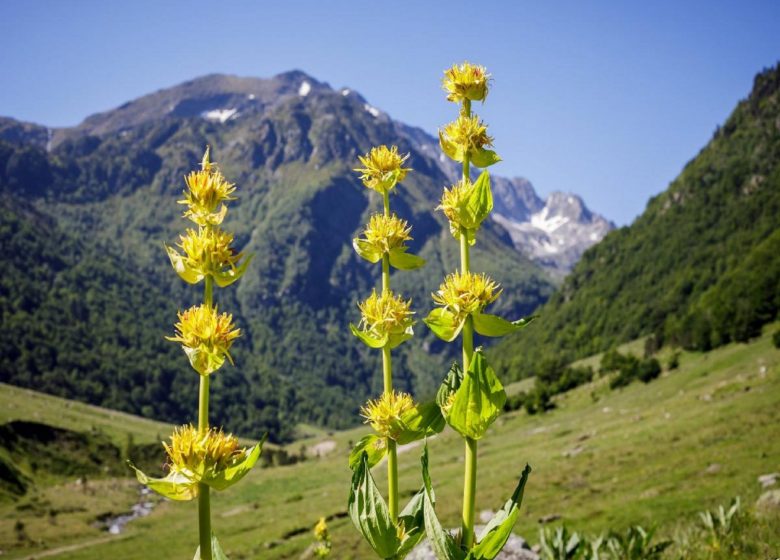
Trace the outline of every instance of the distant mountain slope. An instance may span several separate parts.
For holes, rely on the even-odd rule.
[[[236,232],[236,245],[257,256],[236,290],[218,291],[215,300],[235,314],[244,334],[236,346],[237,367],[222,370],[216,379],[214,419],[249,436],[269,429],[278,440],[289,436],[297,419],[339,427],[354,422],[358,405],[382,386],[375,355],[358,346],[346,325],[359,319],[355,302],[377,284],[377,269],[356,258],[350,242],[378,204],[352,172],[357,155],[380,143],[393,143],[411,155],[412,172],[392,204],[414,227],[413,250],[429,260],[425,269],[400,276],[393,284],[414,298],[420,317],[431,307],[430,294],[457,261],[457,248],[441,215],[432,211],[452,170],[441,158],[434,138],[420,130],[394,121],[352,90],[336,90],[296,70],[267,80],[211,75],[137,99],[114,110],[92,116],[76,128],[56,130],[0,119],[0,186],[4,199],[2,222],[13,250],[3,252],[1,263],[8,297],[0,299],[3,326],[20,325],[20,332],[3,340],[0,380],[171,421],[188,419],[195,404],[194,393],[173,388],[196,386],[177,347],[162,340],[175,320],[175,311],[199,300],[201,291],[183,286],[168,264],[161,244],[173,243],[187,225],[176,202],[184,186],[182,176],[196,165],[206,144],[239,190],[225,226]],[[473,264],[499,280],[506,290],[499,311],[514,316],[528,314],[553,292],[549,276],[514,247],[506,230],[497,223],[489,223]],[[432,392],[447,365],[447,348],[418,326],[419,341],[398,354],[398,386],[423,394]],[[18,291],[30,291],[30,300],[20,305]],[[24,281],[27,267],[42,271]],[[51,296],[51,285],[60,287],[60,297]]]
[[[780,64],[757,75],[750,97],[740,102],[728,120],[665,192],[651,199],[644,213],[630,226],[609,233],[602,242],[588,250],[558,292],[539,311],[541,318],[524,336],[506,340],[494,352],[516,377],[530,374],[544,360],[565,360],[583,356],[644,335],[653,335],[651,346],[669,342],[703,350],[733,340],[742,341],[759,334],[761,325],[776,318],[780,304],[780,112]]]
[[[515,247],[557,278],[561,278],[568,274],[581,257],[585,250],[599,241],[610,231],[615,228],[614,224],[597,214],[591,212],[580,197],[571,193],[553,192],[544,201],[537,195],[529,181],[521,178],[507,179],[496,177],[494,181],[495,208],[492,217],[508,231]]]

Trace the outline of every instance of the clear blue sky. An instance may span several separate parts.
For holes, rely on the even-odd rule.
[[[0,114],[53,126],[74,125],[91,113],[109,109],[138,96],[210,72],[266,77],[296,67],[335,87],[350,86],[395,118],[433,131],[453,117],[455,107],[445,101],[438,84],[442,69],[463,58],[486,65],[496,79],[487,105],[476,107],[488,123],[504,161],[494,168],[496,173],[527,176],[542,195],[554,190],[579,192],[592,208],[625,225],[643,210],[649,196],[661,192],[710,137],[715,128],[750,90],[754,73],[780,60],[780,1],[523,2],[517,1],[444,2],[314,1],[243,2],[103,1],[45,1],[4,2],[0,30],[3,80],[0,89]]]

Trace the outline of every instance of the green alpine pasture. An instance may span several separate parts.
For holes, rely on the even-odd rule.
[[[756,477],[780,470],[780,351],[771,342],[776,323],[751,343],[732,343],[706,353],[682,352],[679,367],[646,385],[640,382],[612,391],[604,377],[555,398],[556,409],[530,417],[521,411],[501,415],[480,447],[477,513],[500,508],[527,462],[533,467],[515,532],[537,543],[540,518],[560,516],[570,529],[592,534],[636,524],[657,527],[660,538],[668,538],[698,523],[698,512],[740,497],[744,508],[749,509],[762,491]],[[309,459],[290,466],[256,469],[245,478],[241,487],[217,495],[213,501],[213,523],[230,558],[297,558],[313,543],[312,528],[320,516],[328,518],[335,559],[370,558],[371,552],[347,518],[347,462],[350,446],[369,430],[357,430],[314,434],[287,447],[292,454],[305,445]],[[129,476],[118,478],[97,475],[79,483],[72,477],[49,477],[47,484],[34,486],[22,497],[0,501],[0,548],[5,558],[131,559],[188,557],[196,543],[190,529],[198,516],[195,504],[159,503],[149,516],[131,522],[119,536],[92,525],[96,519],[126,511],[139,500],[138,486]],[[148,442],[167,431],[164,424],[0,385],[1,421],[28,420],[103,434],[119,444],[131,435],[137,442]],[[432,479],[436,489],[437,513],[446,527],[459,526],[462,460],[461,438],[449,428],[429,442]],[[400,491],[403,501],[420,488],[421,445],[399,448]],[[780,549],[780,514],[760,525],[763,557]],[[620,349],[625,352],[642,348],[641,342]],[[665,365],[670,357],[662,353],[658,358]]]

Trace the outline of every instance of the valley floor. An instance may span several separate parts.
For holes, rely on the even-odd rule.
[[[749,344],[730,345],[706,354],[682,353],[679,368],[646,385],[637,382],[622,390],[610,391],[604,379],[557,397],[555,411],[531,417],[520,411],[502,415],[479,446],[478,512],[500,507],[511,492],[526,461],[533,467],[516,532],[536,543],[540,517],[559,516],[570,528],[591,533],[638,524],[657,527],[667,537],[696,520],[697,513],[740,496],[745,507],[751,507],[761,492],[757,477],[780,470],[780,354],[767,334]],[[345,515],[350,473],[346,463],[350,445],[366,431],[362,429],[326,435],[290,447],[316,446],[323,456],[290,466],[255,470],[236,488],[212,498],[215,530],[230,560],[298,558],[312,541],[311,529],[320,515],[328,518],[334,545],[334,557],[343,560],[373,557]],[[5,559],[43,557],[42,550],[60,549],[49,557],[76,559],[190,558],[196,546],[197,504],[161,502],[148,517],[131,522],[122,534],[112,538],[90,523],[102,514],[126,511],[138,500],[138,488],[129,478],[91,480],[87,489],[71,480],[43,486],[16,501],[0,502],[0,548]],[[462,447],[457,435],[449,429],[429,442],[433,480],[440,518],[451,527],[458,524],[462,478]],[[419,487],[419,447],[405,450],[400,457],[401,490],[405,500]],[[0,385],[1,420],[30,419],[33,409],[22,405],[16,389]],[[151,439],[164,426],[115,418],[106,432],[117,438],[129,428],[139,441]],[[82,429],[106,419],[75,420],[51,408],[58,399],[30,396],[46,400],[45,422],[66,418]],[[384,466],[374,469],[379,486],[384,488]],[[765,544],[766,550],[780,550],[780,538]]]

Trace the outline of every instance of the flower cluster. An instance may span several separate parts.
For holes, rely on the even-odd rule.
[[[493,281],[484,273],[456,272],[447,276],[436,292],[431,295],[435,303],[445,308],[459,320],[470,314],[482,312],[486,306],[495,301],[502,291],[497,283]]]
[[[175,325],[176,332],[174,336],[165,338],[171,341],[180,342],[190,360],[192,366],[200,375],[209,375],[221,367],[226,359],[232,364],[233,362],[229,352],[233,342],[241,334],[240,329],[234,327],[232,320],[232,315],[225,313],[220,314],[217,308],[207,304],[202,304],[178,313],[178,321]]]
[[[411,234],[411,228],[406,221],[399,218],[395,214],[388,216],[378,213],[374,213],[370,218],[368,223],[363,231],[363,236],[361,240],[370,248],[379,253],[388,253],[394,249],[404,247],[406,242],[412,240]]]
[[[365,423],[369,424],[380,436],[396,440],[407,429],[402,420],[402,415],[414,409],[415,404],[410,394],[394,391],[385,393],[377,399],[368,401],[361,409],[361,414],[365,419]]]
[[[456,103],[461,103],[465,100],[474,101],[484,101],[488,93],[489,84],[491,76],[487,72],[485,67],[464,62],[464,63],[454,65],[444,72],[445,75],[442,81],[442,87],[447,94],[447,100]]]
[[[226,434],[220,429],[211,429],[202,433],[190,424],[175,429],[170,438],[170,443],[162,443],[169,458],[171,470],[190,476],[194,473],[203,473],[207,471],[220,471],[224,470],[246,453],[246,448],[239,448],[238,438],[231,434]]]
[[[313,531],[315,539],[314,553],[315,557],[321,558],[325,558],[329,556],[332,548],[331,540],[325,517],[321,517],[315,526]]]
[[[188,188],[183,192],[184,198],[177,202],[189,206],[183,215],[200,226],[215,225],[221,224],[227,211],[227,207],[222,202],[234,200],[231,195],[235,190],[235,186],[226,180],[216,164],[210,161],[210,151],[207,147],[202,160],[200,171],[193,171],[185,177],[185,182]]]
[[[382,194],[386,194],[395,187],[397,183],[402,182],[411,169],[403,167],[410,154],[401,155],[395,145],[390,148],[384,145],[373,147],[366,155],[357,157],[364,167],[353,169],[361,174],[360,178],[365,186]]]
[[[472,160],[476,159],[487,148],[493,146],[493,138],[487,134],[487,126],[476,116],[460,115],[456,120],[446,125],[439,133],[441,146],[445,153],[452,159],[461,162],[467,157]]]

